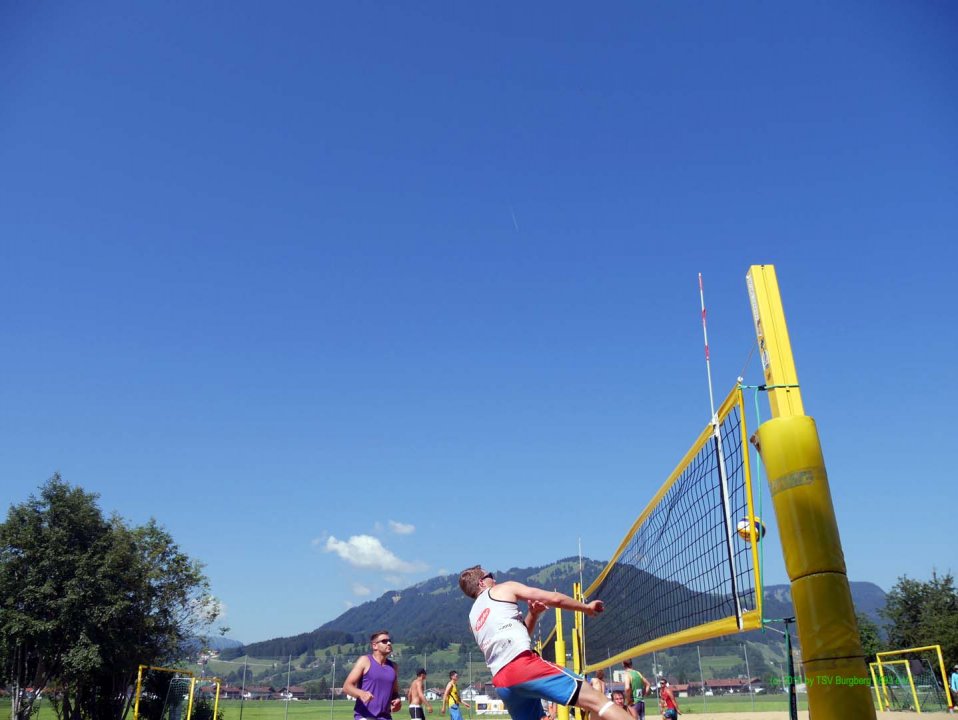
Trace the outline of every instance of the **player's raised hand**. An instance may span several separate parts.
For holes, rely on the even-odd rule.
[[[548,609],[548,606],[544,603],[537,600],[533,600],[528,602],[529,612],[533,615],[538,616]]]
[[[586,614],[590,616],[594,616],[603,612],[604,610],[604,605],[603,601],[599,600],[595,600],[587,604],[587,608],[585,611]]]

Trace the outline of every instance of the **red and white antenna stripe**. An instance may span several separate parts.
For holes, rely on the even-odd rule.
[[[705,347],[705,356],[707,372],[710,404],[713,425],[717,420],[715,411],[713,389],[710,364],[710,356],[707,332],[706,313],[706,309],[704,299],[704,290],[702,274],[698,272],[698,278],[700,294],[702,324]]]

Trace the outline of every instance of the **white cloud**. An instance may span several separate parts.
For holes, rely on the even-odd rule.
[[[352,587],[353,593],[358,596],[364,596],[369,595],[372,591],[367,587],[363,585],[358,583],[354,583]]]
[[[408,535],[415,532],[415,525],[403,523],[397,521],[389,520],[389,528],[395,533],[401,535]]]
[[[380,570],[386,572],[411,573],[418,572],[426,568],[421,564],[404,561],[382,545],[377,538],[367,535],[355,535],[345,541],[339,540],[335,536],[330,536],[325,543],[325,551],[335,553],[348,563],[356,567],[367,569]]]

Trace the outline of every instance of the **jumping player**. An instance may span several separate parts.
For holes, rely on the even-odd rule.
[[[596,600],[585,604],[563,594],[535,588],[513,581],[497,584],[493,575],[477,565],[461,572],[459,584],[462,591],[474,601],[470,614],[470,626],[493,677],[492,681],[513,720],[540,720],[542,713],[541,699],[579,707],[604,720],[632,720],[629,712],[595,690],[579,676],[544,660],[532,651],[530,635],[540,615],[549,607],[583,612],[592,616],[604,611],[603,602]],[[524,619],[518,607],[519,599],[529,604],[529,611]]]

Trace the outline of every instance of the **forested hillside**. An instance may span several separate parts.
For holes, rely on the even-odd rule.
[[[310,632],[250,644],[244,647],[225,650],[222,655],[227,658],[249,655],[256,657],[294,657],[332,646],[365,643],[371,632],[386,627],[399,642],[427,649],[443,649],[453,644],[474,642],[466,622],[471,602],[458,588],[458,575],[446,575],[433,578],[401,590],[388,591],[378,598],[348,610],[335,619]],[[499,581],[511,580],[569,593],[573,583],[580,579],[578,558],[566,558],[550,565],[528,568],[515,568],[495,572]],[[884,592],[874,584],[866,582],[851,582],[852,593],[857,610],[878,621],[878,610],[884,606]],[[768,618],[783,618],[794,614],[789,585],[776,585],[766,588],[764,616]],[[602,571],[604,563],[584,558],[582,562],[582,576],[587,583]],[[757,642],[779,642],[773,633],[751,633],[747,639]],[[546,613],[540,622],[540,630],[545,636],[554,626],[554,614]]]
[[[467,620],[471,601],[459,590],[458,574],[435,577],[402,590],[389,591],[378,598],[348,610],[337,618],[308,633],[249,644],[244,648],[230,649],[221,655],[226,658],[237,657],[247,654],[257,657],[272,657],[295,656],[335,645],[366,642],[370,633],[385,627],[400,642],[426,648],[443,649],[451,643],[473,643]],[[514,580],[540,587],[569,592],[573,582],[579,581],[579,562],[577,558],[567,558],[551,565],[531,568],[516,568],[495,572],[499,581]],[[586,558],[583,562],[583,577],[595,577],[601,570],[604,564]],[[541,631],[547,634],[554,626],[554,616],[549,612],[540,621]]]
[[[419,665],[427,665],[437,678],[450,669],[463,669],[479,683],[489,679],[466,622],[471,602],[458,588],[458,575],[442,575],[403,589],[386,592],[378,598],[348,610],[335,619],[310,632],[255,643],[239,648],[222,650],[220,657],[224,662],[217,670],[228,682],[240,684],[246,661],[235,660],[242,657],[251,659],[246,682],[281,687],[287,683],[302,684],[318,696],[328,693],[331,678],[341,678],[358,655],[368,651],[368,634],[385,627],[398,642],[395,649],[405,683]],[[708,678],[745,676],[762,677],[780,675],[786,664],[781,622],[772,624],[772,628],[710,640],[698,645],[683,646],[635,660],[643,672],[660,671],[680,681]],[[579,559],[567,558],[546,566],[495,571],[498,581],[512,580],[569,593],[573,583],[580,580]],[[884,606],[885,592],[870,582],[851,582],[852,595],[859,612],[879,621],[878,610]],[[765,618],[778,619],[794,615],[789,585],[776,585],[765,588]],[[601,572],[605,564],[587,559],[582,562],[582,577],[587,584]],[[554,628],[555,614],[550,612],[541,618],[538,636],[544,638]],[[793,626],[793,641],[799,642]]]

